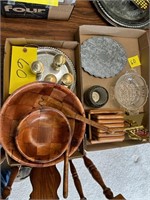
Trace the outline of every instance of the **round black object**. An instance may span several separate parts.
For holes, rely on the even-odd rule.
[[[92,107],[98,108],[101,107],[107,103],[109,96],[107,90],[103,87],[96,85],[89,88],[89,89],[85,91],[84,96],[84,100],[86,105]]]

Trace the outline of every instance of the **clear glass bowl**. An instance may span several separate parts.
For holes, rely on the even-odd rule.
[[[118,101],[118,103],[128,111],[131,112],[138,112],[141,107],[146,103],[148,96],[148,88],[146,82],[143,77],[139,75],[135,72],[127,72],[118,79],[116,83],[114,91],[116,100]]]

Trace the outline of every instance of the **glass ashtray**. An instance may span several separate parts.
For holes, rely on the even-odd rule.
[[[148,87],[143,77],[139,75],[135,72],[127,72],[118,79],[117,81],[114,89],[115,97],[119,104],[123,107],[130,113],[134,112],[138,112],[141,107],[146,103],[148,96]]]

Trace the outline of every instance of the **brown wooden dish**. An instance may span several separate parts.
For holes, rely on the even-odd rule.
[[[71,138],[71,130],[69,122],[63,113],[56,109],[52,108],[45,108],[47,109],[43,109],[35,111],[27,115],[19,124],[17,128],[16,142],[18,149],[23,156],[29,160],[34,161],[32,162],[44,163],[52,161],[56,159],[63,154],[70,144],[69,145]]]
[[[79,114],[85,116],[84,110],[82,105],[80,101],[77,97],[72,91],[65,87],[54,83],[46,82],[35,82],[26,85],[20,88],[13,93],[8,98],[4,103],[0,113],[0,141],[3,147],[10,157],[18,162],[23,165],[34,167],[44,167],[51,166],[63,160],[65,155],[62,155],[56,159],[52,161],[44,163],[38,163],[30,161],[23,156],[19,151],[16,145],[15,139],[16,133],[16,129],[20,121],[30,113],[38,109],[42,109],[46,107],[51,107],[57,109],[65,114],[64,106]],[[72,133],[72,138],[70,143],[70,147],[69,156],[71,156],[78,148],[80,144],[84,137],[85,130],[86,124],[83,122],[70,118],[68,118]],[[60,104],[55,104],[53,103],[56,99],[58,103]],[[50,100],[53,99],[53,101]]]

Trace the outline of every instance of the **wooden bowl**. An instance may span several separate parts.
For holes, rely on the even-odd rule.
[[[16,145],[15,139],[16,133],[16,129],[20,121],[26,116],[30,113],[36,110],[41,109],[45,107],[51,107],[60,110],[66,115],[64,107],[66,107],[81,115],[85,116],[84,110],[82,105],[80,101],[76,95],[70,90],[64,86],[49,82],[33,82],[22,87],[17,90],[7,98],[2,107],[0,113],[0,141],[3,147],[9,156],[16,161],[22,165],[33,167],[47,167],[56,164],[64,159],[63,155],[52,161],[45,163],[41,163],[33,162],[25,158],[19,151]],[[68,118],[72,133],[72,139],[71,139],[69,155],[70,156],[77,150],[82,141],[84,137],[85,130],[86,124],[80,121],[74,119]]]
[[[16,142],[17,146],[18,149],[23,156],[29,160],[34,161],[32,162],[44,163],[52,161],[56,159],[62,155],[68,147],[71,140],[71,130],[69,122],[63,113],[56,109],[52,108],[45,108],[47,109],[43,109],[34,111],[26,116],[19,124],[17,128]]]

